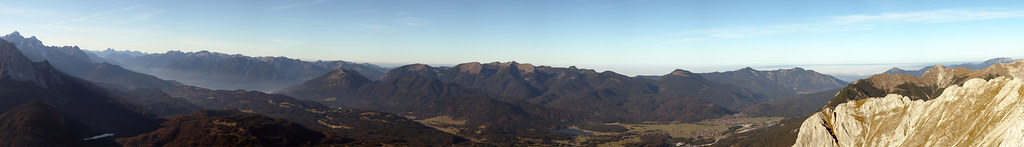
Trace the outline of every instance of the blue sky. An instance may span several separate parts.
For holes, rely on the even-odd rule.
[[[1024,5],[1018,1],[891,1],[887,0],[841,1],[627,0],[516,0],[512,1],[468,0],[425,1],[421,0],[184,0],[172,1],[138,0],[64,1],[39,0],[0,0],[0,32],[20,31],[24,35],[37,36],[49,45],[77,45],[89,50],[116,49],[161,53],[170,50],[195,51],[203,50],[259,56],[284,56],[308,60],[342,60],[390,65],[417,63],[448,65],[466,62],[516,61],[541,65],[566,66],[610,70],[629,75],[644,74],[664,74],[678,68],[701,72],[732,70],[744,67],[778,67],[773,65],[795,65],[832,74],[875,74],[892,66],[879,66],[851,69],[830,65],[885,65],[917,67],[920,63],[978,61],[996,57],[1021,57],[1024,53],[1024,28]]]

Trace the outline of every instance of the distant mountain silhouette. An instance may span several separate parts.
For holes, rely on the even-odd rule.
[[[66,46],[62,47],[52,46],[46,46],[34,36],[25,39],[19,32],[15,32],[0,38],[5,41],[14,43],[23,54],[33,62],[39,62],[46,61],[55,68],[70,75],[101,84],[109,84],[129,88],[166,88],[176,86],[181,84],[171,81],[166,81],[153,76],[127,70],[120,67],[104,63],[95,62],[92,58],[76,46]]]
[[[97,56],[134,70],[154,75],[166,79],[180,81],[185,84],[215,89],[233,90],[238,89],[269,91],[276,91],[326,73],[334,69],[341,68],[352,69],[364,74],[374,80],[381,76],[386,69],[372,64],[361,64],[344,61],[305,61],[283,57],[251,57],[237,54],[233,55],[207,51],[191,52],[170,51],[162,54],[142,54],[130,51],[114,51],[110,49],[104,51],[92,52]]]
[[[778,98],[803,93],[809,93],[832,89],[840,88],[846,86],[847,82],[841,80],[837,78],[811,70],[806,70],[798,67],[790,69],[783,69],[767,71],[759,71],[748,67],[739,70],[723,72],[701,73],[700,75],[710,80],[739,86],[772,98]]]
[[[997,63],[1011,63],[1022,60],[1021,59],[1003,58],[994,58],[978,63],[965,63],[953,65],[945,65],[946,68],[951,68],[962,67],[973,70],[980,70],[984,68],[988,67]],[[897,67],[894,67],[883,73],[894,74],[905,74],[913,76],[920,77],[928,70],[936,66],[927,66],[917,70],[907,70],[901,69]]]
[[[740,112],[749,116],[760,117],[780,116],[781,117],[795,117],[807,114],[818,110],[830,100],[831,100],[840,89],[835,89],[809,93],[804,93],[778,98],[771,101],[755,105],[744,109]]]

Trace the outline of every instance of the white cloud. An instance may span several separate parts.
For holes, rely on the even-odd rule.
[[[57,25],[70,23],[82,21],[92,18],[101,16],[114,13],[135,9],[143,7],[142,5],[138,5],[134,6],[118,9],[107,11],[102,12],[87,16],[83,17],[76,18],[63,21],[50,24],[46,25],[48,26],[53,25]]]
[[[285,5],[281,5],[269,8],[269,9],[274,10],[284,10],[293,8],[298,7],[307,6],[312,5],[319,4],[331,1],[332,0],[314,0],[310,1],[290,4]]]
[[[934,10],[930,11],[907,12],[899,13],[885,13],[873,15],[852,15],[833,17],[830,19],[830,23],[837,24],[875,23],[882,22],[900,22],[923,23],[933,23],[950,22],[974,20],[1005,18],[1020,17],[1024,16],[1024,11],[976,10]]]
[[[757,26],[724,27],[685,31],[674,35],[677,39],[666,42],[669,43],[681,43],[752,37],[771,34],[797,33],[814,32],[828,32],[862,30],[868,30],[878,26],[895,24],[918,23],[926,24],[929,23],[940,23],[992,19],[1024,17],[1024,11],[1018,10],[988,9],[947,9],[939,10],[885,13],[875,14],[862,14],[827,17],[821,19],[813,20],[807,23],[779,24],[781,25]]]
[[[140,13],[135,15],[134,17],[120,21],[113,23],[113,25],[123,24],[126,23],[142,20],[147,20],[152,18],[152,16],[159,14],[163,12],[158,10],[159,11],[156,11],[148,13]]]

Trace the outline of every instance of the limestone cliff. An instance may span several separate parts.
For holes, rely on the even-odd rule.
[[[969,80],[961,86],[952,85],[945,89],[941,95],[931,100],[915,100],[899,95],[891,94],[883,98],[871,98],[843,103],[833,108],[827,108],[813,115],[801,124],[795,146],[965,146],[1024,146],[1024,122],[1024,105],[1021,98],[1024,93],[1024,79],[999,77],[987,81],[979,78]],[[1019,74],[1010,71],[1010,75],[1019,76]]]

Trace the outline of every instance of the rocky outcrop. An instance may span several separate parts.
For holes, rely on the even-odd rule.
[[[822,116],[811,117],[815,115],[822,115],[823,112],[833,114],[837,107],[850,103],[863,102],[867,99],[884,99],[893,94],[901,96],[896,98],[906,98],[910,101],[933,101],[948,92],[947,86],[967,87],[964,84],[972,79],[989,80],[1001,77],[1009,79],[1024,77],[1024,62],[1019,61],[1012,63],[995,63],[985,69],[975,70],[961,67],[955,68],[948,68],[944,66],[935,66],[931,68],[921,77],[898,74],[879,74],[866,79],[858,80],[842,89],[824,106],[820,109],[829,111],[817,111],[813,113],[794,118],[801,120],[824,122],[831,122],[834,118]],[[779,124],[763,129],[756,130],[722,139],[716,146],[747,145],[790,146],[794,144],[798,132],[814,131],[814,128],[798,129],[805,121],[783,121]],[[822,133],[823,136],[804,136],[804,143],[830,138],[832,133]],[[823,123],[816,123],[827,128],[833,128]],[[819,128],[818,131],[833,131]],[[809,139],[815,137],[820,139]],[[809,125],[814,123],[806,123]]]
[[[955,85],[946,88],[942,95],[929,101],[913,100],[904,96],[892,94],[882,98],[872,98],[844,103],[832,108],[827,108],[809,118],[802,124],[795,146],[1019,146],[1024,145],[1024,131],[1024,124],[1018,122],[1024,121],[1024,98],[1024,79],[1014,79],[999,77],[987,81],[983,79],[970,79],[961,86]]]

